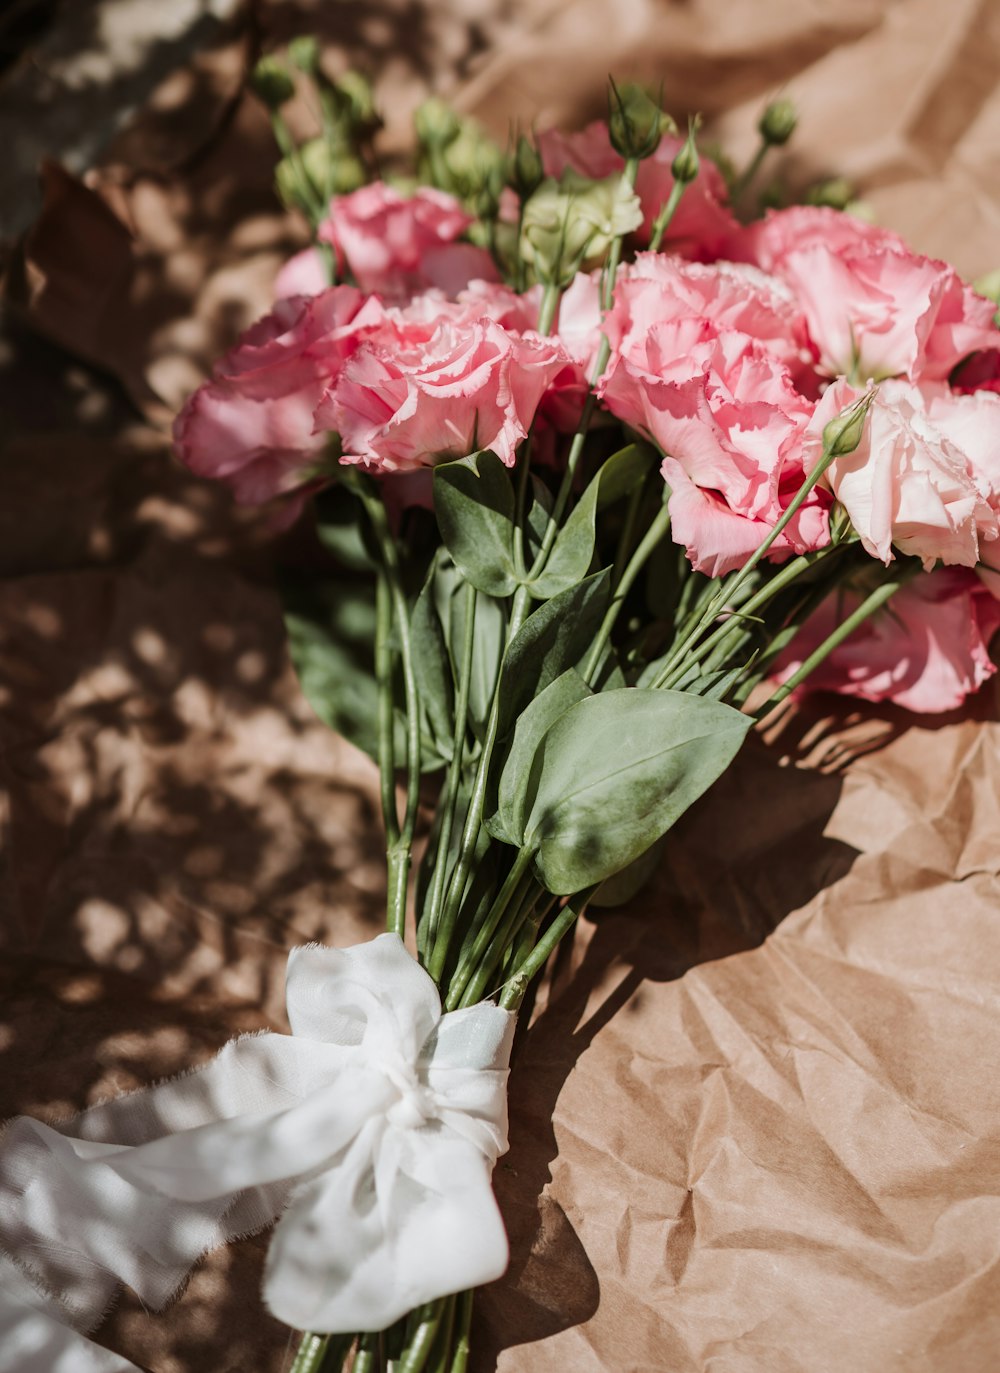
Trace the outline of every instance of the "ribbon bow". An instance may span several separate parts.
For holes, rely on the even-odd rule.
[[[309,945],[289,954],[286,996],[292,1035],[266,1033],[234,1039],[204,1069],[107,1103],[55,1128],[18,1116],[0,1140],[0,1242],[43,1297],[34,1306],[51,1313],[54,1292],[65,1321],[79,1331],[96,1325],[122,1280],[155,1310],[167,1303],[199,1255],[216,1244],[263,1227],[281,1213],[271,1241],[264,1280],[264,1299],[275,1316],[295,1328],[331,1332],[383,1329],[420,1303],[498,1278],[507,1265],[507,1240],[489,1181],[494,1162],[507,1147],[506,1081],[514,1016],[488,1002],[443,1015],[436,985],[392,933],[345,951]],[[31,1310],[18,1283],[7,1282],[7,1309]]]

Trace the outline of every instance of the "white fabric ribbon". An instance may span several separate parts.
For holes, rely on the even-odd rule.
[[[492,1166],[507,1147],[506,1080],[514,1017],[489,1002],[443,1015],[436,986],[393,934],[344,951],[309,945],[289,955],[286,996],[292,1036],[267,1033],[234,1039],[204,1069],[111,1101],[54,1128],[23,1116],[12,1121],[0,1141],[0,1245],[16,1263],[0,1264],[0,1370],[55,1369],[57,1362],[6,1361],[4,1349],[50,1339],[53,1313],[80,1332],[96,1326],[123,1281],[155,1310],[167,1303],[201,1253],[223,1241],[260,1229],[281,1214],[270,1243],[264,1282],[264,1300],[277,1317],[293,1327],[332,1333],[382,1329],[422,1302],[496,1279],[507,1266],[507,1241],[490,1183]],[[87,1343],[97,1361],[65,1367],[123,1370],[132,1366]]]

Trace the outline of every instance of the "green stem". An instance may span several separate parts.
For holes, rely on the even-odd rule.
[[[378,749],[380,765],[380,793],[387,849],[399,839],[399,830],[395,790],[394,735],[394,712],[392,687],[391,626],[391,598],[386,577],[380,573],[377,578],[376,591],[375,671],[378,689]]]
[[[497,975],[506,953],[528,917],[538,894],[537,885],[530,872],[526,872],[522,877],[503,919],[478,962],[473,974],[457,1003],[458,1007],[468,1007],[476,1004],[492,992],[494,979]]]
[[[735,203],[741,198],[756,176],[768,151],[770,145],[762,139],[759,145],[748,165],[733,184],[730,195],[731,201]]]
[[[543,335],[547,335],[551,333],[561,297],[561,289],[558,284],[549,282],[544,287],[539,312],[537,332]]]
[[[518,1010],[531,979],[543,968],[551,953],[582,913],[597,888],[596,884],[572,895],[531,952],[509,978],[499,1000],[499,1005],[505,1009]]]
[[[686,673],[693,664],[701,662],[740,625],[804,573],[830,555],[840,551],[839,546],[831,544],[824,548],[811,553],[800,555],[779,567],[767,582],[717,628],[700,644],[688,651],[683,659],[667,674],[662,674],[654,685],[668,689]]]
[[[449,1011],[456,1009],[466,988],[479,972],[481,959],[486,952],[501,921],[515,897],[527,873],[534,855],[534,849],[525,848],[518,851],[513,864],[469,950],[463,957],[451,980],[444,1008]]]
[[[468,1291],[458,1295],[455,1325],[456,1331],[455,1350],[449,1373],[466,1373],[469,1357],[470,1335],[473,1293]]]
[[[649,251],[655,252],[659,251],[665,232],[672,220],[688,183],[684,181],[675,180],[669,195],[668,199],[660,211],[654,224],[649,244]]]
[[[392,807],[394,835],[389,830],[389,886],[386,927],[402,935],[405,929],[408,878],[419,797],[421,771],[420,704],[414,668],[409,613],[402,577],[398,548],[390,530],[385,508],[380,494],[358,475],[354,480],[347,479],[364,504],[381,556],[382,572],[389,592],[399,643],[403,671],[407,726],[407,787],[406,806],[402,826],[397,829],[394,796]],[[383,689],[380,699],[380,759],[384,738],[389,739],[389,759],[392,764],[392,708],[391,681],[387,692]],[[383,809],[386,803],[386,782],[383,774]],[[383,655],[388,655],[388,644],[383,644]]]
[[[604,649],[624,602],[640,571],[669,529],[670,518],[667,506],[664,502],[626,568],[605,614],[582,673],[585,682],[592,687]]]
[[[431,976],[439,982],[443,973],[458,914],[473,862],[482,824],[490,766],[499,726],[500,690],[502,666],[497,678],[476,774],[465,820],[459,854],[447,891],[440,927],[428,966]],[[507,629],[506,643],[508,647],[526,618],[530,597],[527,587],[520,586],[515,594]]]
[[[398,1373],[423,1373],[432,1349],[443,1313],[444,1301],[439,1299],[421,1306],[415,1314],[415,1329],[398,1363]]]
[[[822,453],[787,508],[762,542],[742,566],[708,601],[706,608],[697,616],[689,632],[683,636],[672,652],[658,680],[659,685],[669,678],[678,664],[684,660],[691,646],[703,629],[714,620],[719,612],[734,596],[788,525],[832,462],[835,454],[824,446]]]
[[[437,931],[444,895],[452,832],[457,802],[467,726],[468,707],[474,651],[474,637],[477,591],[471,584],[466,584],[465,591],[466,603],[465,634],[457,700],[455,706],[455,722],[453,738],[453,749],[444,790],[445,801],[428,909],[427,922],[428,939],[432,940]]]
[[[919,563],[898,577],[877,587],[847,619],[842,622],[828,637],[772,695],[754,714],[756,719],[762,720],[779,704],[784,700],[851,634],[886,603],[899,588],[909,581],[919,568]]]

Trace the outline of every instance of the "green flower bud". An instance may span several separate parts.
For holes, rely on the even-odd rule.
[[[349,149],[332,149],[325,139],[319,137],[306,142],[299,150],[299,161],[310,187],[318,199],[323,200],[328,195],[346,194],[359,188],[367,179],[365,167],[357,155]],[[301,187],[298,168],[292,159],[284,158],[277,165],[275,176],[277,190],[282,202],[291,208],[309,210],[310,204]]]
[[[976,279],[972,286],[977,293],[994,302],[1000,304],[1000,269],[996,269]]]
[[[686,184],[694,181],[698,176],[700,165],[700,160],[695,139],[697,130],[700,125],[700,116],[695,116],[689,122],[688,134],[684,144],[673,159],[671,169],[674,180]]]
[[[523,202],[529,199],[539,187],[544,179],[544,170],[541,157],[536,147],[523,134],[518,137],[517,144],[509,165],[507,181]]]
[[[577,272],[602,262],[613,240],[639,228],[643,217],[638,197],[624,177],[612,177],[599,181],[592,181],[568,170],[558,182],[551,178],[545,180],[525,205],[520,249],[522,258],[532,267],[538,281],[565,286]]]
[[[861,440],[867,415],[877,393],[874,387],[859,400],[828,422],[823,429],[823,450],[825,455],[831,459],[841,457],[855,451]]]
[[[316,37],[311,35],[300,35],[292,40],[287,46],[287,56],[292,65],[308,75],[315,75],[319,69],[320,57],[320,46]]]
[[[343,107],[344,116],[356,134],[369,135],[382,127],[382,119],[376,107],[374,92],[371,82],[361,73],[351,70],[340,77],[334,85]]]
[[[431,97],[419,106],[413,116],[416,133],[420,142],[429,148],[444,148],[457,139],[462,131],[462,121],[453,109],[444,101],[436,97]]]
[[[854,198],[854,190],[850,183],[842,177],[836,177],[813,185],[806,191],[805,202],[810,205],[830,207],[839,210],[845,210]]]
[[[260,59],[250,73],[249,83],[253,91],[269,110],[275,111],[292,98],[295,92],[294,83],[290,74],[280,60],[272,55],[266,55]]]
[[[627,83],[620,87],[611,82],[609,98],[609,134],[612,145],[623,158],[646,159],[655,152],[664,132],[675,127],[671,118],[636,83]]]
[[[768,105],[758,123],[758,130],[763,141],[770,146],[780,146],[785,144],[794,132],[797,122],[797,113],[791,101],[786,99],[779,99]]]

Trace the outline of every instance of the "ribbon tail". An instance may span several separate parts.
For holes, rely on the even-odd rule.
[[[90,1341],[67,1324],[65,1314],[54,1299],[44,1297],[10,1260],[0,1254],[0,1373],[141,1373],[137,1366],[125,1358]]]

